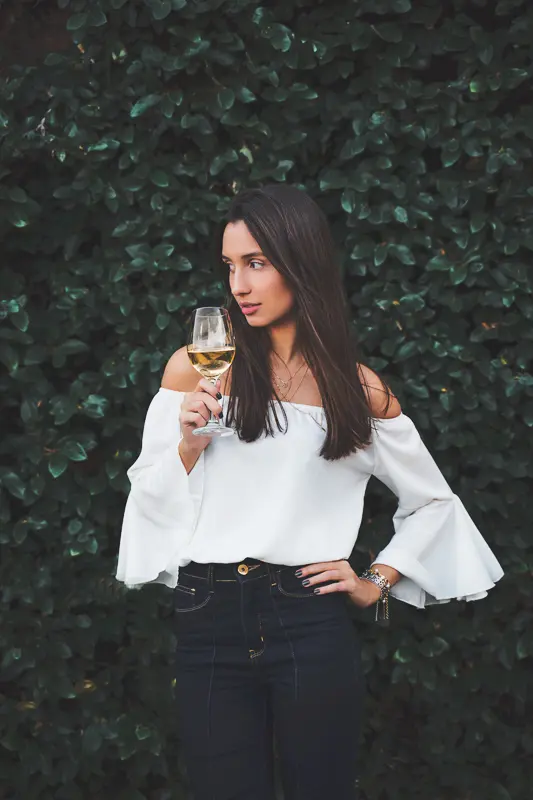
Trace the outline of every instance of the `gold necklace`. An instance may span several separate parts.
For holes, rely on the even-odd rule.
[[[284,381],[278,377],[273,370],[274,383],[282,396],[281,400],[285,398],[291,390],[292,386],[292,382],[302,367],[300,367],[294,375],[292,375],[289,381]],[[306,370],[296,390],[297,391],[303,380],[307,371]]]
[[[296,395],[298,390],[302,384],[308,371],[309,371],[309,367],[308,365],[296,389],[293,393],[293,396]],[[283,400],[287,397],[288,392],[284,395]],[[292,403],[290,399],[286,400],[292,405]]]
[[[289,379],[287,380],[282,379],[276,372],[271,365],[271,371],[273,375],[276,384],[280,390],[285,392],[285,396],[290,390],[290,385],[292,381],[300,371],[306,364],[305,359],[295,373],[291,375],[288,366],[275,350],[273,351],[280,360],[284,365],[289,373]]]

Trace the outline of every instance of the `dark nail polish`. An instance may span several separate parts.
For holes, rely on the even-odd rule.
[[[310,585],[310,580],[308,579],[306,579],[302,581],[302,585],[305,586],[305,587]]]
[[[302,577],[303,571],[300,569],[295,572],[295,576],[298,578]]]
[[[223,417],[223,413],[222,412],[218,414],[218,417],[221,421]]]
[[[314,590],[314,594],[320,594],[320,588],[315,588]]]
[[[217,392],[216,397],[216,399],[220,400],[221,398],[222,400],[222,394],[219,392]]]

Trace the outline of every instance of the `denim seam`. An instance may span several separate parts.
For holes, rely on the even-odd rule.
[[[298,682],[299,674],[298,665],[292,641],[283,622],[283,620],[275,597],[271,589],[270,594],[271,601],[279,621],[280,626],[284,634],[291,653],[293,663],[294,675],[294,695],[295,703],[298,702],[298,692],[299,686]],[[290,799],[293,800],[300,800],[301,796],[301,791],[300,766],[298,763],[297,784],[297,797]]]
[[[249,650],[249,656],[251,660],[260,656],[265,652],[265,645],[263,635],[263,631],[262,626],[261,617],[259,614],[258,618],[259,624],[259,629],[261,641],[263,645],[260,651],[253,650]]]
[[[188,587],[178,584],[177,584],[174,590],[181,591],[184,593],[192,596],[196,593],[194,588]]]
[[[208,596],[202,603],[191,608],[185,609],[180,609],[175,607],[174,609],[176,613],[187,613],[191,612],[196,611],[206,606],[211,599],[213,595],[212,591]]]
[[[278,571],[277,576],[277,587],[281,594],[287,597],[298,599],[303,599],[316,598],[320,595],[315,595],[313,591],[311,594],[301,594],[291,593],[282,588],[281,581],[281,577]]]
[[[207,702],[207,713],[208,717],[207,721],[208,727],[209,756],[208,761],[208,769],[211,773],[212,761],[212,743],[211,739],[212,735],[211,714],[212,696],[215,669],[216,653],[216,626],[214,623],[214,619],[215,611],[212,614],[213,619],[212,630],[212,645],[213,649],[212,653],[211,668],[209,683]],[[216,800],[216,798],[213,789],[212,800]]]

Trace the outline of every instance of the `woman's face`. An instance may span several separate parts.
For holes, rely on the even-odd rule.
[[[283,277],[261,251],[260,247],[242,220],[226,225],[223,237],[222,250],[222,260],[228,265],[230,289],[246,318],[249,326],[260,327],[279,323],[289,318],[294,304],[294,296]]]

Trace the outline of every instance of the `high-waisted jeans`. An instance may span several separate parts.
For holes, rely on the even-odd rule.
[[[195,800],[274,800],[273,739],[278,754],[285,800],[356,800],[358,748],[364,688],[359,635],[349,614],[345,595],[338,592],[317,596],[294,575],[298,567],[285,567],[248,559],[241,564],[201,564],[193,562],[180,570],[174,601],[177,643],[176,660],[176,691],[178,732]]]

